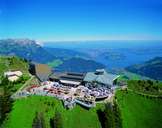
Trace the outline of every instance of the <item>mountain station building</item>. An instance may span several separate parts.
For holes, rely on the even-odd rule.
[[[76,87],[76,86],[89,84],[93,85],[95,84],[97,86],[105,86],[109,88],[110,88],[116,84],[117,80],[117,79],[119,76],[120,75],[116,75],[108,73],[103,69],[99,69],[94,72],[80,73],[69,72],[63,73],[52,73],[54,74],[50,75],[49,80],[52,81],[58,82],[64,85]]]

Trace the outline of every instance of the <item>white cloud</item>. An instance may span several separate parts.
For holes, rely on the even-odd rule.
[[[42,46],[43,46],[43,42],[39,40],[36,40],[36,43]]]

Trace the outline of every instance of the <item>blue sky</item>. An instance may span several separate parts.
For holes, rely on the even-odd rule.
[[[59,40],[121,40],[162,40],[162,0],[0,0],[0,38],[29,38],[33,39],[46,41]]]

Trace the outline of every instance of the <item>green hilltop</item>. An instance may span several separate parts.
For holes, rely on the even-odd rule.
[[[3,75],[4,72],[10,70],[19,70],[23,72],[24,73],[28,73],[28,64],[26,60],[15,56],[0,56],[0,75]]]

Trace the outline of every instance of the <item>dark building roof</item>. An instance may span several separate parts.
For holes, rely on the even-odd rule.
[[[73,81],[82,82],[84,78],[85,74],[80,73],[68,72],[66,73],[55,73],[50,76],[51,79],[65,80]]]
[[[85,76],[84,81],[87,82],[95,82],[93,81],[100,83],[111,86],[113,85],[114,80],[118,78],[119,76],[120,75],[115,75],[107,73],[104,69],[98,69],[100,70],[96,70],[96,72],[88,72]]]
[[[33,63],[31,64],[30,65],[30,70],[31,74],[38,76],[37,77],[40,81],[44,81],[48,80],[49,76],[52,72],[51,68],[47,65],[45,64],[40,64],[34,63],[36,64]]]
[[[78,73],[65,73],[64,75],[60,76],[60,79],[67,80],[79,81],[83,81],[84,77],[84,74]]]

